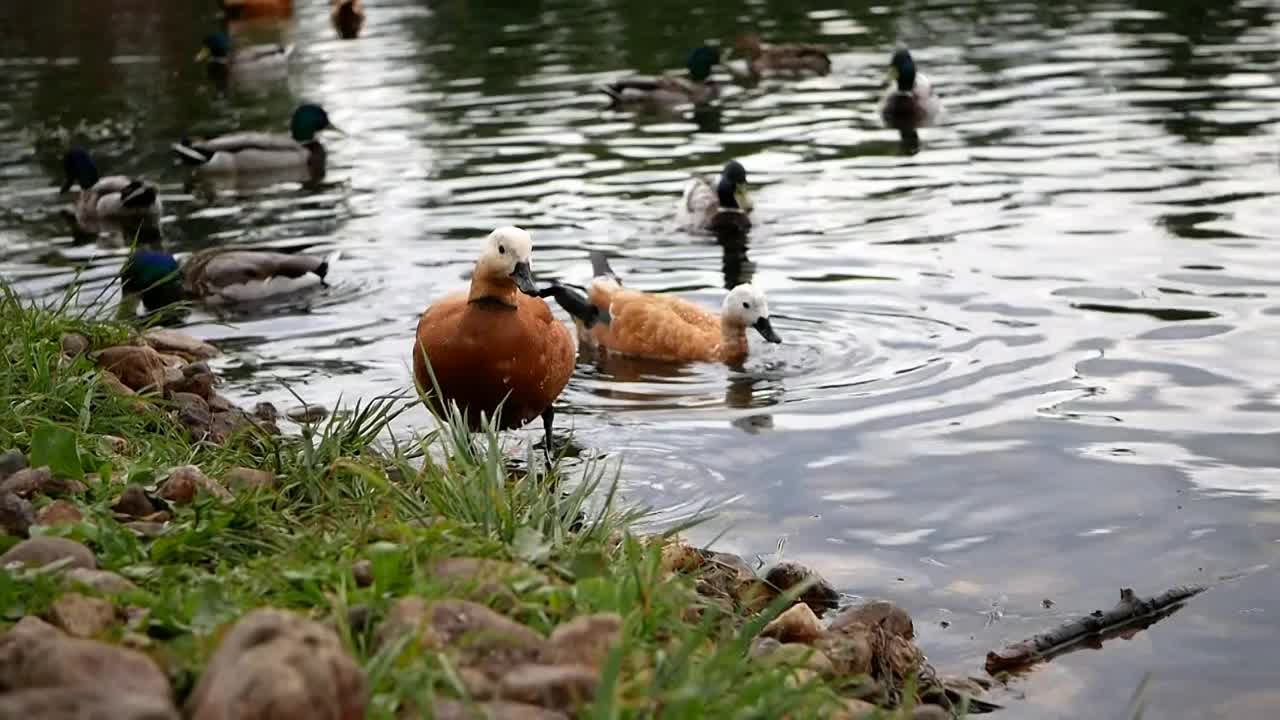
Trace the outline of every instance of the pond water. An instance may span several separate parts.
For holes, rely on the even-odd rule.
[[[146,174],[162,184],[167,239],[179,250],[226,245],[342,253],[329,289],[296,302],[234,315],[194,314],[190,330],[221,343],[232,399],[294,405],[289,389],[325,405],[406,388],[416,315],[436,296],[464,285],[482,237],[494,227],[514,222],[533,232],[537,279],[585,283],[589,249],[605,250],[629,285],[718,305],[726,286],[749,278],[767,291],[782,345],[757,348],[743,369],[582,360],[562,400],[558,421],[587,455],[621,458],[624,494],[670,523],[710,505],[720,513],[698,536],[754,560],[796,559],[817,568],[849,595],[891,598],[914,614],[919,641],[941,672],[979,673],[985,651],[1116,601],[1121,586],[1145,593],[1233,576],[1150,630],[1054,661],[995,693],[1010,718],[1118,717],[1148,671],[1149,717],[1274,717],[1280,704],[1280,579],[1280,369],[1280,208],[1280,7],[1270,0],[844,3],[766,0],[700,6],[666,0],[556,0],[500,3],[368,1],[369,22],[359,41],[336,40],[324,2],[300,2],[286,35],[297,47],[289,78],[218,95],[192,57],[215,14],[173,0],[55,1],[0,6],[0,273],[31,296],[58,295],[80,272],[91,291],[106,285],[126,253],[112,242],[75,242],[60,212],[57,139],[70,133],[89,142],[104,170]],[[611,111],[591,86],[629,72],[679,68],[689,47],[754,27],[768,39],[829,43],[835,65],[829,77],[728,87],[716,111],[649,117]],[[235,193],[188,189],[166,146],[185,133],[282,129],[301,98],[322,103],[347,136],[331,138],[326,179]],[[747,247],[726,247],[677,227],[674,205],[690,173],[710,173],[733,157],[749,168],[757,211]],[[920,153],[905,156],[875,110],[894,43],[907,43],[948,106],[947,124],[923,132]],[[402,430],[429,426],[422,410],[404,416]]]

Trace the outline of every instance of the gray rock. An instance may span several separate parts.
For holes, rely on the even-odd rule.
[[[99,635],[116,623],[116,612],[112,603],[101,598],[91,597],[74,592],[68,592],[59,597],[51,606],[49,615],[53,624],[73,637],[91,638]]]
[[[68,560],[67,568],[80,568],[97,569],[96,560],[92,552],[85,546],[69,539],[47,536],[38,536],[19,543],[0,556],[0,568],[6,567],[15,562],[26,567],[41,567],[60,560]]]
[[[13,493],[2,493],[0,497],[0,529],[6,534],[21,538],[27,538],[30,526],[35,523],[35,514],[31,503],[25,499]]]
[[[827,610],[838,607],[840,596],[833,586],[817,572],[797,563],[788,561],[780,563],[769,570],[765,577],[766,582],[781,591],[787,591],[807,581],[814,582],[801,594],[799,601],[809,605],[819,617]]]
[[[122,693],[108,689],[55,687],[30,689],[0,695],[0,718],[54,720],[180,720],[177,711],[167,699],[132,693]]]
[[[0,454],[0,481],[2,481],[14,473],[27,467],[27,461],[25,455],[19,450],[15,449],[11,449]]]
[[[260,420],[269,421],[275,421],[280,417],[280,413],[272,403],[264,401],[259,403],[254,407],[253,415]]]
[[[0,494],[12,493],[24,498],[30,498],[38,494],[43,493],[45,488],[52,482],[52,474],[48,466],[37,468],[24,468],[12,474],[2,482],[0,482]]]
[[[63,573],[62,577],[70,584],[78,584],[104,594],[118,594],[132,591],[137,589],[136,585],[127,579],[115,573],[108,571],[83,568],[75,568]]]
[[[39,525],[50,526],[66,525],[79,523],[83,518],[81,511],[73,504],[60,498],[41,508],[37,515],[36,520]]]
[[[431,705],[431,716],[436,720],[476,720],[482,718],[489,720],[569,720],[569,716],[564,713],[522,703],[502,701],[483,702],[473,705],[454,700],[437,698]],[[421,717],[419,714],[402,713],[401,717],[405,719]]]
[[[69,357],[74,357],[85,353],[89,350],[91,345],[89,339],[81,333],[67,333],[62,335],[60,343],[63,354]]]
[[[599,669],[603,665],[613,647],[620,643],[622,634],[623,618],[615,613],[601,613],[578,617],[555,628],[549,638],[552,657],[555,663],[580,665]]]
[[[594,698],[599,677],[594,670],[577,665],[547,665],[527,664],[513,668],[502,677],[499,684],[499,693],[503,698],[557,710],[570,710],[581,706]]]
[[[908,613],[892,603],[885,601],[874,601],[848,608],[840,613],[831,623],[829,629],[834,632],[839,632],[850,626],[857,624],[870,628],[880,627],[889,633],[910,640],[914,638],[914,631],[912,619]]]
[[[182,392],[174,392],[172,395],[173,402],[178,406],[179,413],[188,408],[196,408],[208,413],[212,412],[209,404],[204,398],[194,393]]]
[[[41,688],[55,688],[64,692],[73,688],[96,689],[113,694],[132,693],[169,701],[171,693],[167,678],[154,661],[142,653],[96,641],[68,637],[51,626],[28,616],[0,637],[0,698],[8,698],[7,691]]]
[[[918,706],[913,710],[911,720],[952,720],[953,715],[938,705],[927,704]]]
[[[329,412],[324,406],[313,404],[305,404],[287,410],[287,417],[294,422],[300,424],[307,424],[318,423],[328,417]]]

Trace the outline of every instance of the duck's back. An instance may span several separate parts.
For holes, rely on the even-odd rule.
[[[490,416],[503,400],[502,428],[519,427],[541,414],[559,395],[572,375],[576,354],[569,330],[555,319],[543,300],[519,294],[515,308],[496,302],[468,302],[466,293],[457,293],[430,306],[420,319],[414,351],[414,370],[417,383],[428,392],[433,387],[423,357],[424,350],[445,400],[453,400],[466,410],[471,427],[477,427],[481,411]]]
[[[594,329],[597,342],[615,352],[667,360],[697,361],[714,359],[721,339],[720,321],[717,315],[695,304],[676,297],[650,294],[620,289],[612,294],[609,310],[611,322],[596,325]]]

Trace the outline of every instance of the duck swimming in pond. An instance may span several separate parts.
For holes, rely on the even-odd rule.
[[[891,82],[882,99],[880,106],[881,117],[886,126],[906,132],[933,125],[941,118],[941,105],[932,91],[932,84],[924,74],[919,72],[909,51],[904,48],[896,51],[892,56],[889,71]]]
[[[747,173],[745,167],[737,161],[728,161],[719,176],[710,178],[694,177],[687,184],[678,205],[678,212],[690,228],[697,230],[746,232],[751,226],[750,214],[754,207],[748,193]]]
[[[275,44],[263,44],[240,47],[233,47],[231,39],[226,32],[217,32],[205,36],[202,47],[195,57],[196,62],[205,62],[210,79],[218,89],[225,89],[233,78],[238,85],[252,86],[264,82],[270,83],[287,79],[288,63],[294,47]]]
[[[758,77],[767,75],[784,74],[806,74],[825,75],[829,73],[831,68],[831,60],[823,46],[812,44],[764,44],[758,34],[746,33],[739,36],[735,42],[736,53],[746,59],[751,74]]]
[[[490,233],[475,266],[469,290],[442,297],[425,310],[419,321],[413,351],[414,377],[436,412],[441,412],[449,402],[456,402],[472,429],[480,429],[482,415],[492,418],[501,405],[501,429],[521,427],[540,415],[545,431],[544,451],[550,456],[554,415],[552,404],[566,386],[575,366],[576,352],[569,328],[556,320],[534,286],[531,267],[532,240],[527,232],[517,227],[501,227]]]
[[[275,172],[289,170],[307,170],[313,175],[323,175],[327,152],[316,136],[324,130],[342,131],[333,126],[325,110],[316,104],[303,104],[296,109],[291,118],[289,136],[257,132],[240,132],[199,141],[184,139],[172,146],[175,155],[185,163],[195,167],[198,172],[212,174],[251,174],[257,172]]]
[[[365,21],[365,13],[361,0],[332,0],[330,14],[331,21],[339,36],[344,39],[353,39],[358,37]]]
[[[156,185],[145,180],[121,175],[101,177],[90,153],[82,148],[72,148],[63,155],[64,179],[60,191],[65,194],[75,185],[81,188],[74,205],[75,224],[84,232],[98,232],[105,222],[118,225],[144,221],[157,228],[163,210]]]
[[[701,105],[718,97],[719,88],[710,78],[713,68],[721,62],[719,49],[708,46],[703,46],[691,51],[687,61],[688,78],[667,75],[652,77],[631,77],[622,79],[599,88],[611,98],[611,107],[663,109],[685,104]]]
[[[553,296],[580,324],[580,332],[601,348],[627,355],[667,361],[705,361],[737,364],[746,359],[749,350],[746,328],[753,328],[770,343],[780,343],[781,339],[772,328],[767,301],[763,292],[749,284],[738,285],[728,293],[718,314],[681,298],[624,289],[602,253],[592,252],[593,278],[586,298],[566,286],[554,285],[540,292],[545,296]]]
[[[176,303],[193,300],[212,305],[251,302],[299,291],[305,286],[324,281],[336,256],[322,257],[312,255],[226,248],[212,248],[195,253],[181,263],[171,254],[159,250],[140,249],[127,261],[121,272],[124,293],[128,299],[140,298],[145,309],[151,313]]]

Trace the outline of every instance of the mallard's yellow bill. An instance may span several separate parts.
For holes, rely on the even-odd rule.
[[[740,183],[734,192],[734,197],[740,209],[744,211],[751,211],[753,207],[746,185]]]

